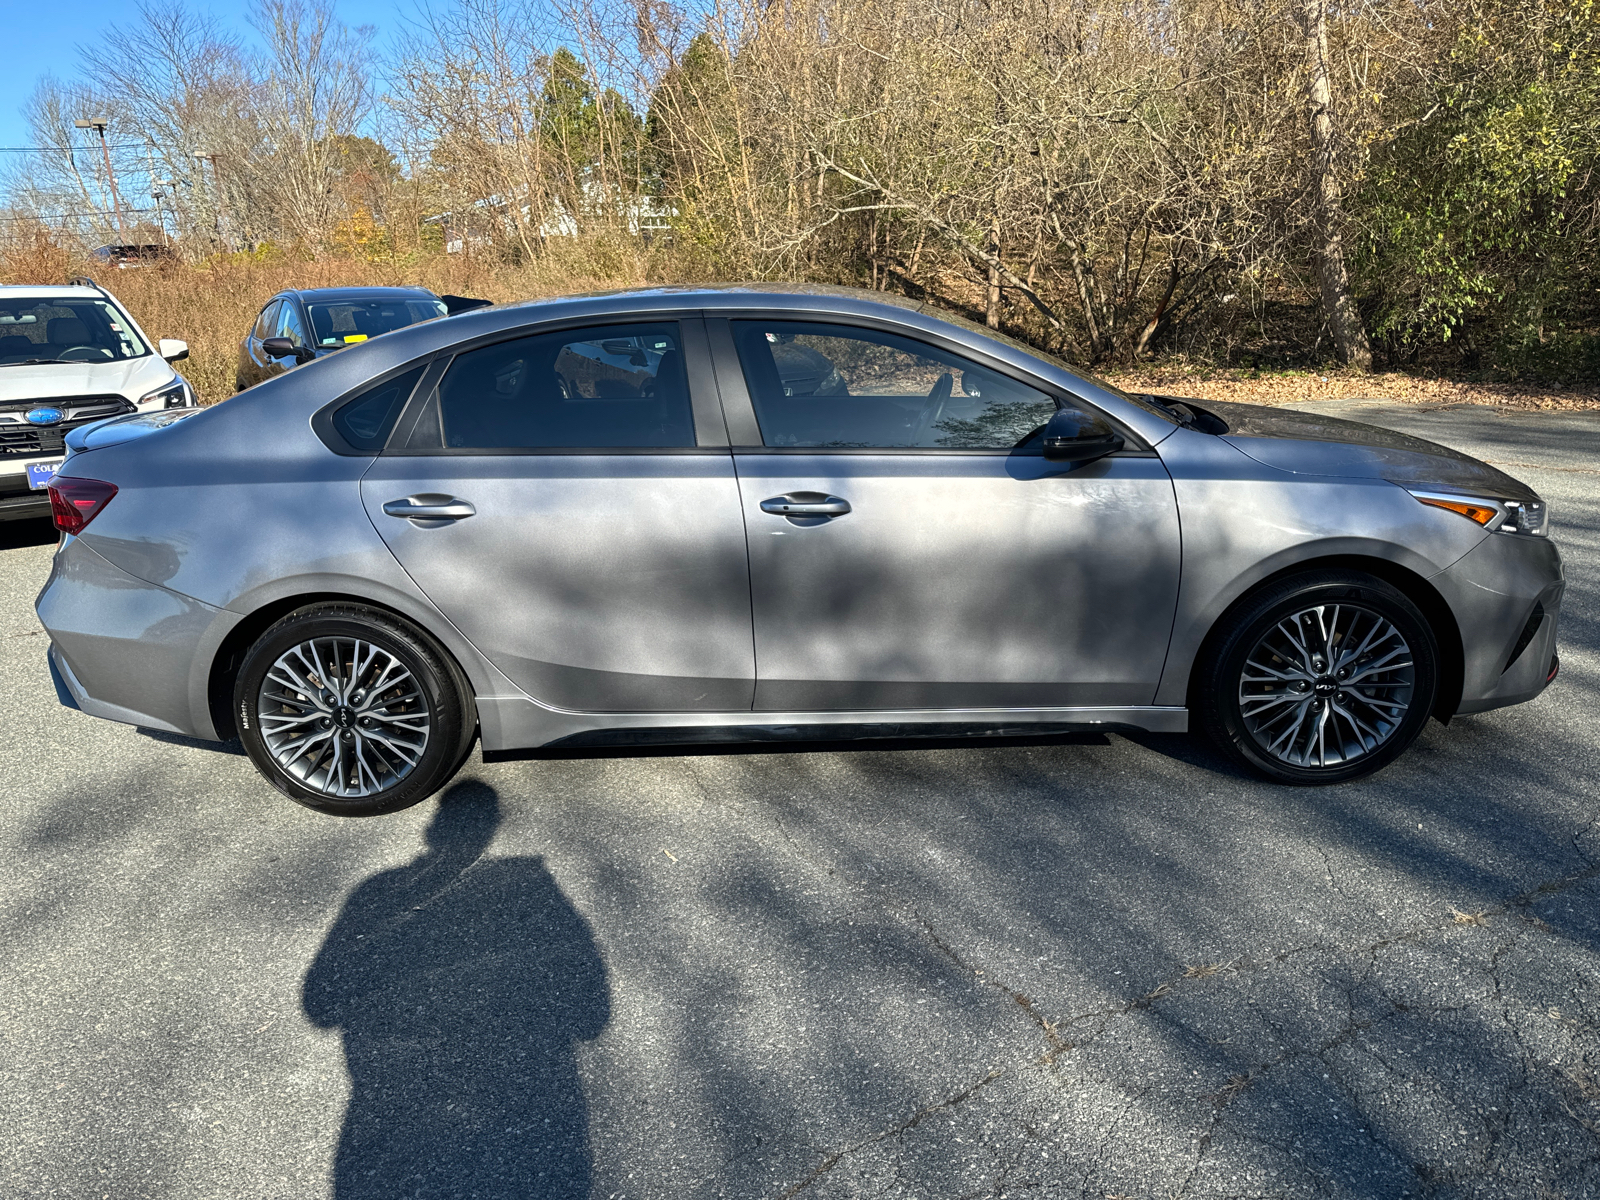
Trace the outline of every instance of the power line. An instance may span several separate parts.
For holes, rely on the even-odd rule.
[[[70,152],[80,149],[89,149],[85,146],[10,146],[0,147],[0,152],[17,153],[53,153]],[[109,143],[108,148],[114,150],[142,150],[146,148],[146,143]],[[157,143],[157,149],[172,147],[164,147]]]
[[[112,210],[84,210],[66,213],[6,216],[0,216],[0,221],[11,222],[38,222],[61,221],[84,217],[110,217],[114,215]],[[125,206],[123,211],[136,214],[146,214],[155,212],[155,208],[133,208]]]

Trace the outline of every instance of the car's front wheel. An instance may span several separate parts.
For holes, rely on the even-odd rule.
[[[470,749],[476,726],[470,690],[458,667],[413,628],[389,614],[355,605],[323,604],[297,610],[270,627],[250,649],[236,678],[234,704],[240,738],[253,763],[277,789],[307,807],[338,815],[363,816],[391,812],[419,802],[440,789],[457,770]]]
[[[1439,649],[1430,625],[1412,601],[1389,583],[1363,573],[1322,571],[1284,579],[1249,597],[1225,617],[1198,665],[1191,696],[1197,726],[1228,754],[1256,772],[1287,784],[1316,785],[1347,781],[1375,772],[1393,761],[1420,733],[1433,709],[1439,676]]]

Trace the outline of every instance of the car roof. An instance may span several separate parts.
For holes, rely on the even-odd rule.
[[[327,302],[373,300],[394,300],[424,298],[437,299],[436,295],[428,289],[421,287],[331,287],[308,289],[286,289],[277,295],[298,297],[303,302]]]
[[[625,300],[655,301],[649,307],[655,307],[663,301],[686,308],[762,307],[765,300],[780,308],[803,307],[807,298],[853,301],[875,307],[892,307],[915,312],[941,312],[919,301],[891,293],[837,285],[802,283],[743,282],[720,284],[678,285],[613,289],[518,301],[494,306],[497,311],[539,309],[548,309],[553,317],[563,306],[587,307],[585,302],[601,300]]]
[[[0,300],[11,299],[107,299],[110,295],[97,288],[69,285],[0,284]]]

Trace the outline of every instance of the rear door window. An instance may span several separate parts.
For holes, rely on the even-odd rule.
[[[458,354],[444,375],[436,394],[443,447],[450,450],[502,450],[660,448],[690,448],[696,445],[680,330],[676,321],[598,327],[533,335]]]

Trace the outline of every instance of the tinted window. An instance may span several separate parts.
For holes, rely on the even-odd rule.
[[[376,451],[383,447],[402,407],[425,371],[425,364],[376,386],[362,396],[343,405],[333,416],[333,426],[354,449]]]
[[[682,448],[696,445],[677,323],[653,323],[601,327],[530,336],[457,355],[440,384],[438,402],[445,446],[466,449],[611,448]]]
[[[258,340],[263,340],[269,337],[276,336],[276,322],[279,302],[273,301],[260,314],[251,334]]]
[[[333,347],[357,343],[387,332],[446,314],[446,309],[442,302],[424,298],[392,301],[365,301],[313,302],[306,305],[317,347]]]
[[[306,346],[304,329],[298,311],[293,303],[286,301],[281,304],[281,310],[278,326],[278,336],[288,337],[295,346]]]
[[[872,330],[808,322],[734,321],[735,339],[765,445],[775,447],[1010,449],[1036,436],[1058,407],[1050,395],[924,343]]]

